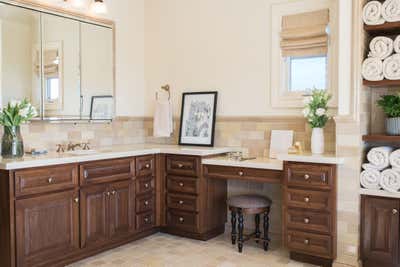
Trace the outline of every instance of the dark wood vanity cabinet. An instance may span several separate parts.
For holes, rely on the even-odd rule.
[[[363,266],[368,267],[373,267],[377,266],[384,267],[400,267],[399,242],[399,230],[400,232],[399,223],[400,199],[396,199],[368,196],[362,196],[361,223],[361,251]]]

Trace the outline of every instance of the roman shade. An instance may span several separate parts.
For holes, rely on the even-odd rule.
[[[300,57],[313,56],[326,55],[328,51],[328,34],[327,28],[329,24],[329,10],[327,9],[317,11],[284,16],[282,20],[281,43],[282,57]]]

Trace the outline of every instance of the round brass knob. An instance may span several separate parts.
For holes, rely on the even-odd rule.
[[[148,170],[150,168],[150,164],[146,164],[145,166]]]
[[[110,193],[113,195],[117,194],[116,193],[116,191],[114,190]]]
[[[183,168],[183,164],[178,164],[178,168]]]
[[[79,203],[79,198],[77,196],[74,200],[75,203]]]
[[[243,171],[239,171],[238,175],[241,176],[245,175],[244,174],[244,172]]]
[[[180,187],[183,187],[184,185],[183,181],[182,183],[181,181],[179,184]]]
[[[304,200],[307,204],[308,203],[310,202],[310,197],[305,197]]]
[[[310,240],[309,239],[305,239],[304,242],[304,244],[309,245],[310,244]]]
[[[184,201],[180,200],[179,203],[181,205],[185,204],[184,203]]]
[[[304,218],[304,222],[305,224],[309,224],[310,223],[310,219],[308,218]]]
[[[393,209],[392,212],[393,216],[394,215],[398,214],[398,210],[397,209]]]
[[[49,178],[48,179],[48,183],[51,183],[49,184],[53,183],[54,179],[51,177]]]
[[[180,217],[179,220],[181,223],[184,222],[184,218],[182,217]]]
[[[310,175],[306,174],[305,173],[304,178],[305,180],[309,180],[310,179]]]
[[[145,217],[147,218],[144,218],[144,220],[146,223],[149,222],[149,218]]]
[[[147,183],[143,186],[145,186],[145,188],[149,188],[149,184]]]
[[[148,203],[150,202],[146,201],[144,202],[145,206],[148,206],[150,204]]]
[[[108,196],[110,196],[111,193],[109,192],[104,193]]]

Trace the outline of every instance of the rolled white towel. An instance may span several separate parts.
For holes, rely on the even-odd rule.
[[[372,164],[368,163],[364,164],[363,163],[362,168],[365,170],[374,170],[381,171],[385,169],[387,167],[382,167],[376,166]]]
[[[385,21],[382,16],[382,4],[378,1],[370,1],[364,6],[363,13],[363,19],[365,24],[370,25],[380,25],[385,23]]]
[[[394,49],[395,53],[399,53],[400,55],[400,35],[396,37],[394,41]]]
[[[377,147],[373,148],[368,152],[367,157],[368,161],[372,164],[378,168],[383,169],[387,168],[390,164],[389,160],[390,154],[393,150],[393,148],[385,146],[381,146],[383,147]]]
[[[390,164],[393,168],[400,169],[400,149],[398,149],[394,151],[391,154],[389,160],[390,158]]]
[[[383,65],[383,74],[386,79],[391,80],[400,80],[400,54],[395,54],[391,56],[384,60]]]
[[[380,172],[377,170],[365,170],[361,173],[360,178],[360,182],[362,186],[363,187],[367,189],[377,189],[377,190],[381,189],[380,182],[381,184],[381,172]]]
[[[382,17],[388,22],[393,22],[400,21],[400,0],[387,0],[383,3],[382,8]]]
[[[383,61],[378,58],[368,58],[364,60],[362,67],[362,75],[366,80],[371,81],[380,81],[384,79],[383,70]]]
[[[397,193],[400,189],[400,169],[387,169],[381,173],[381,180],[380,184],[383,189],[389,192]]]
[[[390,38],[382,36],[379,36],[372,39],[369,45],[370,50],[369,57],[375,57],[380,59],[383,60],[393,54],[394,48],[394,41]]]

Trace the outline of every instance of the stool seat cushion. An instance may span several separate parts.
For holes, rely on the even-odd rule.
[[[234,196],[228,199],[228,205],[231,207],[245,209],[249,209],[266,208],[271,206],[272,202],[268,197],[261,196],[257,195],[242,195],[238,196]]]

